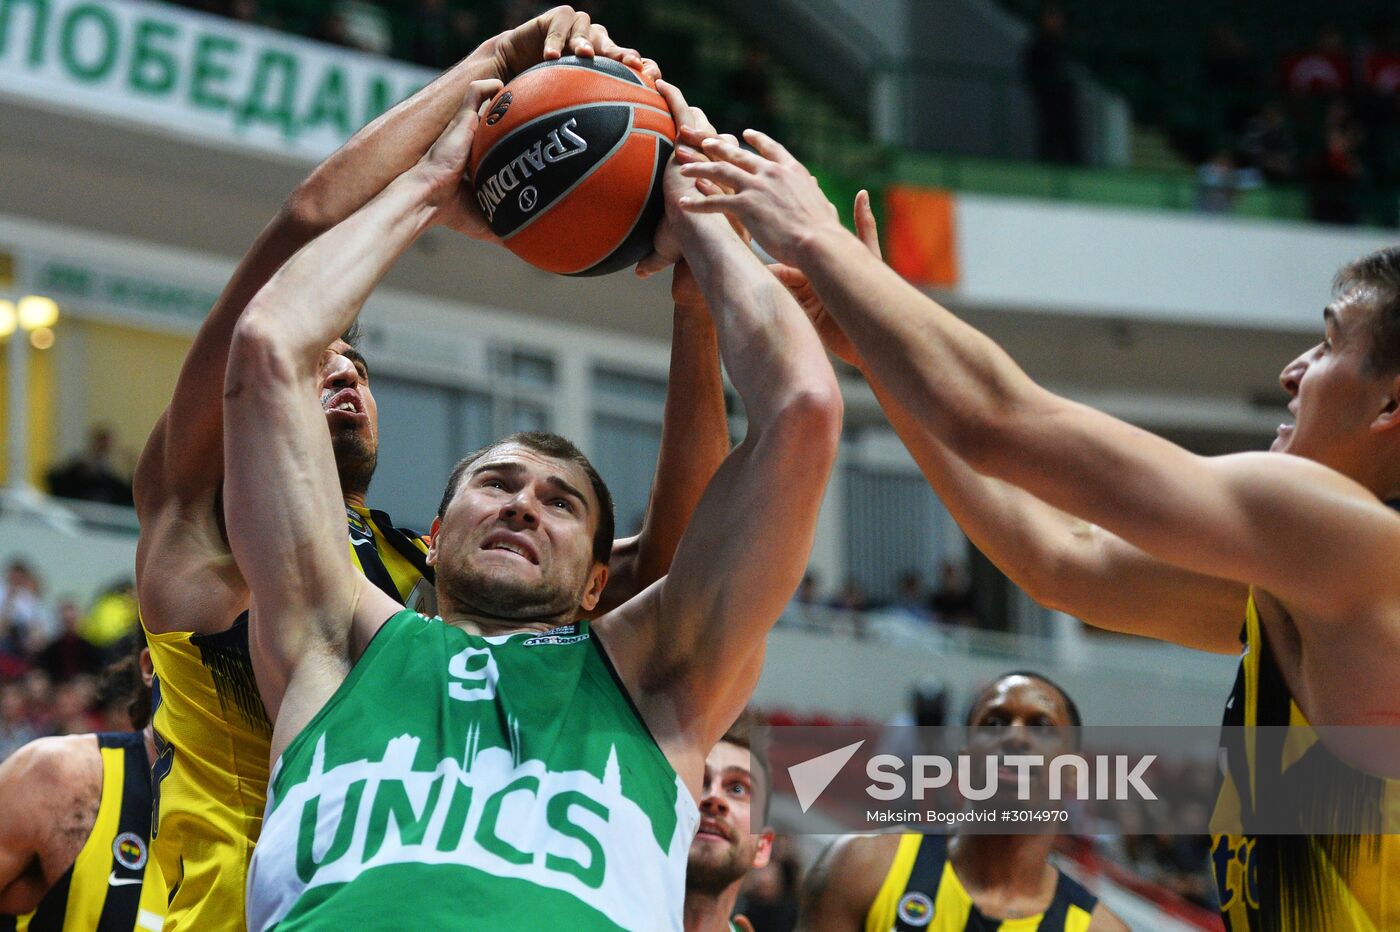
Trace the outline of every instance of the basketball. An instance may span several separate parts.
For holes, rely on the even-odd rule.
[[[517,76],[492,99],[474,141],[467,171],[478,203],[493,230],[511,251],[539,269],[566,275],[600,275],[631,266],[651,252],[653,234],[663,212],[661,175],[674,146],[676,129],[667,105],[647,77],[614,60],[570,56],[536,65]]]

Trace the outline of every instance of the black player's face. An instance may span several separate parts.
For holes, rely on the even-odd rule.
[[[755,834],[752,820],[762,811],[756,805],[756,788],[749,749],[722,740],[711,751],[706,760],[700,808],[701,821],[689,852],[686,881],[688,890],[712,894],[720,892],[749,871],[766,865],[771,853],[772,833]]]
[[[319,396],[331,435],[343,491],[363,493],[367,488],[377,460],[377,405],[370,388],[368,370],[363,357],[344,340],[337,340],[323,354],[319,371]]]
[[[1048,761],[1058,755],[1072,752],[1075,746],[1068,709],[1058,691],[1036,678],[1011,675],[1000,680],[984,694],[972,714],[968,748],[974,755],[1040,755]],[[1018,774],[1014,768],[1002,767],[998,772],[999,792],[1016,793]],[[1040,778],[1033,777],[1032,783],[1042,782],[1049,768],[1040,768],[1031,772]]]
[[[593,561],[593,536],[598,524],[600,507],[586,473],[577,464],[552,458],[519,444],[502,444],[483,455],[461,478],[434,539],[430,557],[454,601],[491,617],[521,619],[576,615],[579,608],[591,609],[606,577],[606,569]]]

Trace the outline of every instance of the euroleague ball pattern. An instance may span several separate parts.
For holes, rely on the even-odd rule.
[[[492,229],[510,250],[537,268],[566,275],[603,275],[632,265],[650,253],[654,232],[663,212],[661,175],[674,147],[676,128],[667,106],[648,78],[613,60],[569,57],[536,65],[517,76],[492,101],[477,133],[467,170],[477,200]]]

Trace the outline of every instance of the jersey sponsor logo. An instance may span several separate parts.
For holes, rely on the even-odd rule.
[[[923,893],[915,891],[906,893],[898,903],[897,912],[900,919],[907,924],[917,927],[928,926],[932,919],[934,911],[931,899]]]
[[[545,645],[566,645],[588,640],[589,633],[579,633],[578,624],[569,624],[554,628],[522,642],[523,646],[530,647]]]
[[[145,840],[135,833],[127,832],[118,835],[114,840],[112,847],[113,855],[118,864],[130,870],[139,870],[145,866],[148,855]]]
[[[465,702],[494,700],[499,674],[498,668],[490,650],[486,648],[467,648],[452,657],[448,665],[448,672],[453,681],[449,683],[448,692],[450,698]]]
[[[1225,913],[1242,900],[1250,910],[1259,910],[1258,871],[1258,859],[1255,855],[1256,838],[1220,835],[1216,839],[1211,855],[1213,872],[1215,876],[1221,913]]]
[[[588,147],[587,141],[575,131],[577,120],[571,118],[526,149],[488,178],[477,185],[478,202],[489,223],[503,199],[524,182],[552,165],[585,152]]]
[[[586,770],[550,771],[543,760],[518,760],[508,747],[478,748],[479,732],[468,728],[465,752],[425,768],[419,758],[421,739],[406,734],[390,739],[380,760],[356,760],[326,768],[327,735],[320,735],[305,780],[274,791],[255,858],[249,901],[250,929],[277,922],[308,889],[353,881],[363,872],[395,865],[461,865],[492,876],[518,878],[542,887],[564,891],[626,928],[655,928],[655,895],[683,898],[684,863],[695,824],[694,806],[678,780],[675,784],[676,823],[669,839],[658,838],[648,812],[624,795],[616,748],[610,750],[601,780]],[[443,896],[461,894],[459,888],[440,888]]]

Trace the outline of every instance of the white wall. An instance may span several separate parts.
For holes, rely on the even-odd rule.
[[[1400,242],[1394,231],[1337,229],[1312,224],[1090,206],[1064,202],[963,194],[957,197],[957,243],[963,279],[954,292],[957,300],[972,305],[1119,318],[1202,323],[1212,325],[1320,332],[1322,307],[1328,302],[1332,277],[1340,265],[1365,253]]]

